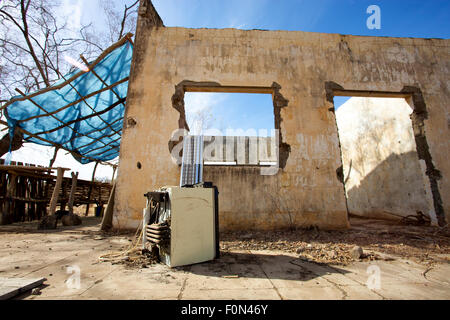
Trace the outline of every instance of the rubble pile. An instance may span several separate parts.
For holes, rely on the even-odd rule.
[[[126,267],[131,269],[132,268],[146,268],[151,265],[159,262],[159,258],[154,252],[150,251],[135,250],[135,251],[130,252],[126,255],[120,259],[113,261],[112,264],[122,264]]]
[[[431,264],[438,260],[447,260],[442,256],[450,252],[450,229],[426,226],[406,226],[386,223],[382,224],[376,223],[374,224],[354,225],[350,230],[334,231],[318,230],[317,228],[290,230],[273,232],[253,231],[220,232],[221,251],[238,250],[276,250],[298,254],[300,258],[320,263],[345,265],[354,261],[393,260],[395,256],[399,258],[411,258],[420,263]]]

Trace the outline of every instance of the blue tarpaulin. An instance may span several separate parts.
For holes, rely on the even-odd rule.
[[[117,43],[114,49],[105,55],[106,51],[94,62],[90,64],[89,71],[85,72],[78,70],[68,74],[58,82],[47,88],[26,96],[20,96],[13,98],[6,106],[5,113],[11,133],[16,125],[22,129],[26,141],[49,146],[58,146],[72,152],[75,158],[83,164],[95,161],[107,161],[116,158],[119,154],[120,143],[128,84],[133,48],[132,44],[126,37]]]

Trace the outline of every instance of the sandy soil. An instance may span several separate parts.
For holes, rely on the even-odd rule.
[[[259,250],[279,250],[298,254],[305,259],[321,263],[338,264],[345,265],[354,260],[350,252],[353,247],[358,246],[364,248],[364,254],[361,260],[380,260],[392,259],[396,256],[408,259],[412,259],[416,262],[431,265],[436,262],[449,262],[445,255],[450,253],[450,229],[437,227],[406,225],[404,223],[364,219],[352,218],[350,230],[334,231],[328,231],[315,229],[301,230],[289,230],[274,232],[224,232],[220,234],[221,240],[221,250],[225,251],[238,249]]]

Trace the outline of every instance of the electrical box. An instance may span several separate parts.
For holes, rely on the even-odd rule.
[[[202,183],[197,186],[185,187],[165,187],[146,194],[147,200],[147,206],[144,210],[143,227],[143,245],[144,249],[150,242],[158,248],[161,261],[171,267],[194,264],[215,259],[219,256],[218,217],[218,189],[209,183]]]

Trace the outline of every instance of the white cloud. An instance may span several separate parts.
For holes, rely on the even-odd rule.
[[[247,24],[246,23],[238,24],[240,22],[236,21],[232,21],[229,25],[229,28],[240,29],[245,29],[243,28],[247,26]]]
[[[185,94],[185,109],[186,113],[195,113],[205,111],[206,109],[210,109],[215,105],[219,103],[223,100],[215,93],[191,93],[189,92]]]
[[[222,104],[226,101],[226,97],[224,94],[218,93],[196,92],[192,93],[189,92],[185,94],[185,105],[186,119],[190,128],[191,134],[202,134],[213,123],[215,119],[213,109],[217,106]]]
[[[66,22],[68,29],[79,30],[81,26],[81,22],[83,7],[83,2],[79,0],[64,0],[60,9],[60,13],[57,15]]]

